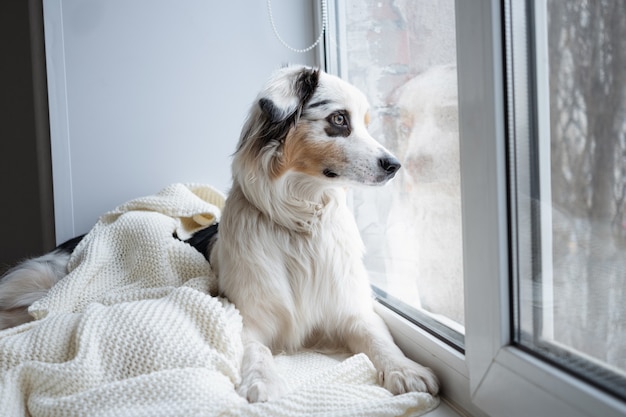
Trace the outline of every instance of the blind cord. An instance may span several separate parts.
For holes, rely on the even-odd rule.
[[[322,25],[320,31],[320,33],[316,41],[311,45],[306,48],[302,49],[298,49],[291,46],[283,40],[279,33],[274,21],[274,19],[272,11],[271,0],[267,0],[267,5],[269,17],[270,22],[274,33],[278,40],[288,49],[294,52],[299,53],[304,53],[310,51],[318,45],[322,39],[327,25],[327,0],[321,0]]]

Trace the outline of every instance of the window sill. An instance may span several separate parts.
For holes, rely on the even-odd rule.
[[[394,312],[380,303],[375,303],[375,310],[385,321],[396,343],[407,356],[419,363],[432,369],[440,380],[442,402],[439,407],[426,415],[430,417],[455,417],[464,416],[485,417],[486,415],[471,402],[468,373],[464,355],[458,351]]]
[[[451,405],[450,406],[444,398],[442,400],[439,406],[433,410],[423,415],[429,417],[472,417],[467,414],[461,414],[454,409]]]

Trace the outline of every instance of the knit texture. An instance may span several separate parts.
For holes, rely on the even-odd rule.
[[[218,220],[225,197],[209,186],[173,184],[155,195],[133,200],[104,215],[71,255],[69,266],[70,273],[29,310],[38,320],[0,332],[0,415],[5,416],[280,416],[418,416],[437,406],[439,400],[424,392],[393,396],[377,384],[376,371],[365,355],[338,358],[306,351],[291,355],[276,355],[277,366],[290,390],[279,400],[251,405],[236,393],[243,349],[241,339],[242,320],[236,308],[226,300],[210,295],[216,291],[216,279],[204,257],[181,240]]]

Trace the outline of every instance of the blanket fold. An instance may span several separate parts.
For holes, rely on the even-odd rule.
[[[156,194],[131,201],[102,216],[96,225],[77,247],[70,259],[68,276],[62,280],[42,299],[32,305],[29,312],[38,320],[0,332],[0,408],[3,416],[310,416],[318,415],[365,416],[421,415],[438,405],[438,399],[427,394],[415,393],[394,396],[376,384],[376,371],[367,357],[360,354],[341,360],[313,352],[276,356],[277,365],[291,390],[277,401],[250,405],[236,393],[243,349],[241,341],[242,321],[237,309],[226,300],[210,295],[216,292],[216,279],[203,255],[183,241],[196,231],[218,221],[225,197],[210,186],[174,184]]]

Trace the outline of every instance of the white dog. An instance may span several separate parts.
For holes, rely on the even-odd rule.
[[[368,102],[359,90],[338,78],[308,67],[287,67],[276,72],[255,101],[241,135],[232,164],[233,185],[226,201],[219,226],[206,229],[190,239],[190,243],[206,254],[218,276],[220,293],[234,303],[242,315],[244,352],[239,393],[251,402],[271,400],[281,395],[285,387],[273,364],[272,353],[309,348],[329,350],[342,349],[365,353],[377,369],[381,384],[394,394],[415,391],[438,392],[438,381],[430,370],[406,358],[396,345],[383,321],[374,311],[368,277],[362,261],[364,249],[353,217],[346,203],[345,185],[381,185],[390,180],[400,167],[400,163],[367,133]],[[21,268],[18,264],[3,280],[0,289],[0,319],[23,314],[27,305],[45,293],[45,289],[27,289],[20,278]],[[76,243],[70,243],[41,258],[58,257],[65,261]]]
[[[379,372],[381,382],[390,392],[424,391],[437,392],[438,384],[431,371],[407,359],[394,343],[383,321],[374,313],[368,277],[362,261],[364,249],[352,214],[347,206],[344,186],[357,184],[380,185],[392,178],[400,167],[399,162],[367,133],[368,102],[359,90],[338,78],[310,68],[290,67],[277,72],[259,95],[244,127],[232,165],[233,183],[221,220],[219,236],[211,254],[212,264],[218,274],[220,291],[238,307],[244,320],[244,355],[240,393],[250,401],[269,400],[281,394],[283,388],[272,363],[272,352],[293,351],[303,347],[327,348],[346,347],[353,352],[365,352]]]

